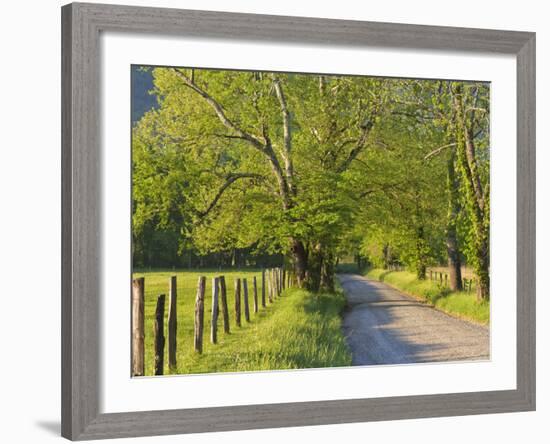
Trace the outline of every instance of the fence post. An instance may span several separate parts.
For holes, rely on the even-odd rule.
[[[242,283],[243,281],[243,295],[244,313],[246,322],[250,322],[249,300],[248,295],[248,288],[247,279],[243,277]]]
[[[212,280],[212,300],[211,323],[211,342],[215,345],[217,342],[217,323],[219,310],[218,303],[218,296],[219,278],[215,276]]]
[[[449,286],[448,285],[448,276],[449,275],[445,274],[445,287]]]
[[[204,276],[200,276],[198,280],[197,291],[195,305],[195,312],[194,335],[194,350],[199,353],[202,353],[203,345],[203,335],[204,313],[204,302],[206,279]]]
[[[429,271],[430,276],[430,280],[433,280],[432,274],[432,270]]]
[[[253,305],[254,313],[258,313],[258,302],[257,283],[257,279],[255,275],[253,278]]]
[[[439,272],[439,281],[441,285],[443,281],[443,273],[441,272]]]
[[[227,301],[227,294],[225,278],[224,276],[220,276],[219,279],[221,306],[223,321],[223,327],[225,333],[230,333],[229,311]]]
[[[177,363],[176,359],[177,343],[177,280],[176,276],[171,276],[169,280],[169,296],[168,319],[168,360],[170,369],[176,369]]]
[[[144,277],[132,279],[132,376],[144,376],[144,291]]]
[[[262,307],[265,308],[266,306],[266,284],[265,273],[265,269],[262,269],[261,282],[262,286],[261,301]]]
[[[164,353],[165,338],[164,335],[164,322],[165,300],[165,294],[158,295],[155,314],[154,329],[154,375],[163,375]]]
[[[236,325],[241,328],[241,309],[240,292],[241,294],[240,288],[241,282],[239,278],[236,278],[235,281],[235,313]]]
[[[272,273],[272,269],[268,269],[267,281],[268,285],[268,297],[269,303],[273,303],[273,288]]]
[[[282,269],[282,289],[284,290],[286,287],[286,277],[287,273],[285,269],[283,267]]]

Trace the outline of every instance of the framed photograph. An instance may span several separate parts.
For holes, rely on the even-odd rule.
[[[62,435],[77,440],[357,422],[535,410],[535,33],[77,3],[62,7]]]

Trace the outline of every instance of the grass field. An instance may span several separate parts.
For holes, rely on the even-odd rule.
[[[165,348],[165,374],[181,374],[331,367],[351,365],[351,359],[340,326],[340,314],[346,302],[342,294],[312,294],[304,290],[288,289],[271,304],[264,308],[260,307],[258,313],[253,313],[252,304],[253,299],[252,278],[256,275],[258,286],[258,298],[261,302],[261,270],[234,271],[177,271],[155,271],[134,273],[133,277],[145,277],[145,375],[153,375],[153,328],[156,299],[159,294],[168,294],[169,276],[177,275],[178,318],[177,335],[177,368],[171,371],[168,368],[167,344]],[[212,278],[221,275],[225,276],[230,319],[231,334],[224,334],[221,313],[218,322],[218,345],[210,344],[210,333]],[[197,283],[199,276],[206,276],[204,337],[203,354],[198,354],[193,350],[194,308]],[[242,327],[235,326],[234,301],[234,278],[247,278],[249,290],[250,323],[246,322],[242,313]],[[165,336],[168,322],[165,316]]]
[[[464,292],[453,292],[434,281],[426,280],[422,281],[417,279],[414,273],[407,271],[389,271],[381,269],[371,269],[365,274],[370,278],[385,282],[394,287],[406,293],[420,298],[432,304],[437,308],[452,315],[485,325],[489,325],[490,313],[490,306],[489,302],[478,302],[476,296],[475,292],[470,293]]]

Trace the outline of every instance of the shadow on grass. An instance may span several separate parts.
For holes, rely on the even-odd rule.
[[[426,300],[426,302],[436,305],[436,302],[448,296],[452,291],[447,287],[438,283],[436,283],[437,290],[433,290],[436,292],[435,294],[430,291],[429,293],[417,293],[416,295]],[[386,282],[386,278],[390,275],[396,273],[400,271],[386,270],[379,275],[378,280],[381,282]],[[407,291],[410,289],[406,288],[399,288],[400,291]],[[428,280],[418,282],[429,282]]]
[[[431,303],[435,305],[438,301],[445,298],[453,292],[448,288],[439,286],[438,284],[439,292],[439,293],[432,297],[428,298]]]

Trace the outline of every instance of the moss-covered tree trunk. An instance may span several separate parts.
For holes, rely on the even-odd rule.
[[[320,289],[324,291],[331,292],[335,292],[335,285],[334,278],[336,262],[334,256],[333,252],[327,251],[324,256],[322,265],[321,270]]]
[[[471,224],[474,256],[472,265],[477,276],[477,295],[479,300],[488,300],[490,287],[489,270],[490,259],[489,252],[489,185],[483,186],[476,156],[475,141],[472,119],[466,116],[467,109],[462,84],[457,82],[453,84],[454,105],[456,125],[455,123],[457,146],[457,162],[465,192],[465,198],[468,214]]]
[[[447,183],[448,193],[448,207],[446,233],[446,246],[448,259],[449,279],[450,277],[449,285],[451,290],[456,291],[462,290],[461,260],[458,240],[457,235],[457,220],[460,209],[458,183],[455,172],[456,164],[455,166],[456,155],[453,149],[448,161]]]
[[[323,263],[323,253],[321,244],[317,243],[311,247],[310,254],[308,260],[308,266],[306,276],[306,280],[305,287],[310,291],[314,292],[318,292],[320,288],[321,274]]]

